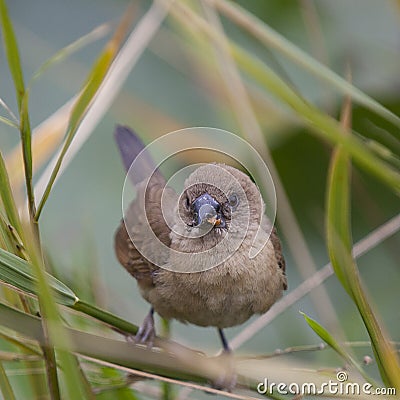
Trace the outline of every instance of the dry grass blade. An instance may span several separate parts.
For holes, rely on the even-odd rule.
[[[19,122],[17,118],[12,111],[5,101],[0,97],[0,105],[6,110],[9,115],[13,124],[13,126],[17,127],[19,126]]]
[[[0,122],[4,123],[5,124],[14,128],[18,128],[19,126],[19,124],[14,121],[2,116],[0,116]]]

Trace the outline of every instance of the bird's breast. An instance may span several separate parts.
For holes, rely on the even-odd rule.
[[[146,298],[161,316],[168,319],[172,318],[202,326],[214,326],[222,328],[242,324],[254,314],[266,312],[270,307],[282,294],[282,275],[277,263],[271,243],[267,243],[264,249],[253,259],[249,259],[247,246],[245,242],[234,254],[221,264],[201,272],[191,273],[181,273],[160,269],[154,279],[155,287],[146,293]]]

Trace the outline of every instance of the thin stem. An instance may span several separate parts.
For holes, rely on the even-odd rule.
[[[55,348],[45,345],[41,346],[45,362],[47,377],[48,386],[50,394],[52,400],[61,400],[58,381],[56,359],[54,349]],[[45,324],[42,324],[44,332],[45,332]],[[47,336],[47,343],[48,341],[48,337],[46,334],[45,337]]]
[[[79,311],[94,318],[107,324],[114,328],[116,328],[122,333],[126,333],[134,335],[138,332],[138,327],[108,312],[90,304],[80,300],[78,300],[71,308],[77,311]]]
[[[180,386],[187,387],[191,389],[200,390],[204,392],[212,394],[223,395],[224,397],[241,400],[247,400],[252,399],[256,400],[256,398],[249,396],[243,396],[238,394],[220,390],[205,386],[200,385],[195,383],[187,382],[176,379],[166,377],[152,373],[145,372],[140,370],[137,370],[119,365],[111,363],[107,361],[101,360],[86,356],[80,356],[83,358],[91,361],[97,364],[110,367],[139,376],[149,379],[154,379],[163,382],[167,382],[171,384],[175,384]]]

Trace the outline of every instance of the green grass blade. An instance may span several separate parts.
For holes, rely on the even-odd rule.
[[[346,151],[336,149],[332,156],[330,170],[328,174],[328,180],[329,194],[327,197],[327,205],[326,238],[328,251],[334,272],[343,286],[350,296],[352,296],[351,284],[348,280],[349,278],[345,268],[346,257],[342,251],[338,253],[337,248],[344,245],[346,249],[351,249],[351,236],[348,227],[348,223],[350,216],[350,202],[349,185],[350,181],[349,166],[349,159]],[[334,224],[329,222],[334,220]]]
[[[360,364],[346,351],[344,347],[340,345],[328,331],[321,325],[316,321],[305,314],[305,313],[301,312],[300,313],[305,319],[307,323],[314,332],[330,347],[336,352],[348,363],[355,367],[364,378],[365,380],[369,382],[375,386],[377,386],[375,382],[373,382],[372,378],[367,375],[365,371],[361,368]]]
[[[20,130],[23,153],[25,177],[30,215],[32,219],[36,211],[35,208],[34,194],[32,184],[32,161],[31,138],[31,132],[28,109],[28,99],[26,95],[24,82],[17,42],[11,21],[9,17],[6,5],[4,0],[0,0],[0,16],[4,43],[10,71],[13,78],[15,88],[18,107],[20,115]]]
[[[27,192],[29,212],[32,221],[36,211],[34,193],[32,183],[33,170],[32,163],[32,146],[31,131],[28,108],[29,94],[30,93],[26,92],[22,100],[22,103],[20,111],[20,131],[23,155],[24,165],[25,179]]]
[[[15,400],[16,398],[13,391],[5,370],[3,366],[2,362],[0,362],[0,389],[4,399],[11,400]]]
[[[17,231],[20,237],[22,233],[22,229],[21,224],[16,205],[15,206],[14,198],[9,180],[7,171],[1,152],[0,153],[0,195],[3,205],[5,211],[8,219],[10,223]]]
[[[98,90],[103,82],[110,67],[121,46],[132,17],[132,12],[127,12],[120,24],[111,40],[107,44],[91,70],[79,97],[72,110],[67,130],[65,141],[50,178],[40,202],[34,219],[38,220],[50,193],[61,166],[62,162],[69,147],[79,126],[87,112]]]
[[[110,29],[110,24],[106,23],[101,25],[97,27],[87,34],[80,37],[76,40],[58,51],[52,56],[42,64],[32,77],[27,86],[29,91],[35,81],[41,76],[50,68],[56,64],[61,62],[74,53],[80,50],[90,44],[102,38],[109,33]]]
[[[22,259],[13,254],[1,249],[0,250],[0,280],[18,288],[26,292],[37,295],[37,279],[32,271],[32,266]],[[71,289],[70,289],[64,284],[49,274],[46,274],[46,277],[57,301],[61,304],[68,306],[74,305],[78,299]]]
[[[301,67],[309,71],[312,75],[320,78],[334,88],[341,94],[348,95],[355,101],[385,118],[400,127],[400,118],[375,100],[338,75],[333,71],[312,57],[269,26],[237,3],[224,0],[216,0],[214,3],[219,10],[226,16],[257,38],[265,45],[276,50],[283,55]]]
[[[351,357],[347,353],[339,344],[327,330],[315,320],[308,316],[303,312],[299,312],[303,316],[307,323],[316,334],[326,343],[342,357],[347,361],[350,361]]]
[[[328,250],[333,268],[341,282],[357,306],[369,334],[381,376],[385,384],[400,391],[400,365],[398,357],[382,324],[377,320],[361,282],[357,266],[351,254],[352,246],[350,220],[350,163],[348,153],[344,146],[338,146],[332,158],[328,179],[327,198],[327,212],[326,229]]]
[[[16,91],[16,96],[19,109],[21,109],[22,100],[24,96],[25,90],[24,82],[20,59],[17,42],[13,27],[11,21],[9,17],[8,12],[6,5],[5,0],[0,0],[0,14],[2,30],[2,34],[7,58],[9,65],[10,70],[14,83]]]

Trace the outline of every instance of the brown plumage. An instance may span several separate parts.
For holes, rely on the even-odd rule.
[[[229,350],[221,329],[241,324],[255,314],[265,313],[282,294],[287,287],[285,264],[276,230],[272,229],[269,241],[266,236],[271,227],[264,213],[264,205],[257,187],[246,174],[232,167],[221,164],[208,164],[200,167],[187,178],[183,192],[179,197],[172,189],[165,187],[165,180],[157,169],[146,188],[140,177],[133,178],[137,191],[137,195],[115,235],[115,250],[119,261],[137,281],[142,295],[152,306],[152,310],[139,334],[139,340],[150,340],[154,335],[152,316],[153,310],[163,317],[204,326],[213,326],[219,329],[225,350]],[[144,146],[127,128],[117,127],[116,136],[126,168],[132,162]],[[157,266],[146,258],[146,254],[154,255],[158,248],[154,240],[145,229],[147,221],[155,235],[168,250],[161,256]],[[249,257],[249,250],[260,245],[260,251],[254,258]],[[195,237],[205,224],[210,231],[200,237]],[[206,223],[202,219],[203,205],[212,214],[206,214]],[[197,272],[176,272],[192,266]],[[166,203],[166,207],[161,207],[161,195]],[[196,253],[207,251],[206,255],[197,257]],[[133,147],[129,154],[128,146]],[[217,264],[213,269],[207,267]],[[261,230],[257,236],[259,226]]]

